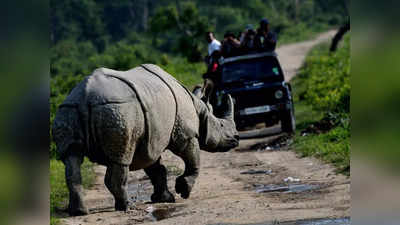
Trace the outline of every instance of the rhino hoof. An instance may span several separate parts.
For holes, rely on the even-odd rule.
[[[124,201],[116,201],[115,206],[115,210],[118,211],[127,211],[128,209],[128,202]]]
[[[185,199],[189,198],[190,193],[191,189],[191,188],[188,184],[185,178],[186,177],[178,177],[176,180],[175,189],[177,193],[181,195],[181,197]]]
[[[175,201],[175,199],[173,195],[168,191],[165,191],[161,194],[155,194],[157,193],[152,194],[151,199],[152,202],[155,203],[174,203]]]

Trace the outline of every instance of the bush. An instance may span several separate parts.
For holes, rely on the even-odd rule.
[[[349,113],[350,109],[350,38],[348,35],[343,42],[343,46],[335,53],[331,55],[328,52],[326,48],[318,48],[312,52],[306,61],[305,67],[301,70],[300,75],[303,79],[307,88],[302,94],[308,103],[318,110],[340,113],[340,112]]]

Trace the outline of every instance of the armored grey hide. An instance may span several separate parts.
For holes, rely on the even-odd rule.
[[[56,140],[59,155],[63,157],[71,144],[77,144],[82,143],[84,153],[94,162],[110,161],[125,165],[136,164],[135,159],[140,159],[136,166],[140,168],[144,168],[157,160],[163,150],[167,148],[170,142],[179,143],[179,139],[186,140],[191,137],[198,137],[199,127],[199,119],[193,101],[193,96],[175,79],[156,65],[147,64],[127,71],[121,72],[103,68],[97,70],[76,86],[59,109],[56,118],[53,132],[57,132],[57,128],[65,130],[66,125],[73,135],[66,134],[64,140]],[[72,119],[65,115],[71,108],[78,112]],[[121,124],[117,121],[126,121]]]

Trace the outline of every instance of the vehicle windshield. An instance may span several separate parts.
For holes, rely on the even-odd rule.
[[[268,78],[275,77],[279,79],[280,73],[279,67],[275,58],[269,57],[264,57],[262,58],[243,60],[223,65],[222,76],[222,82],[225,83],[240,82],[247,81],[260,80]]]

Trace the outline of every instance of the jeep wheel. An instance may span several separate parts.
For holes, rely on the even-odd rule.
[[[291,109],[284,111],[282,116],[281,119],[281,127],[282,131],[288,133],[292,134],[295,132],[295,128],[296,126],[295,122],[294,109],[292,104]]]

